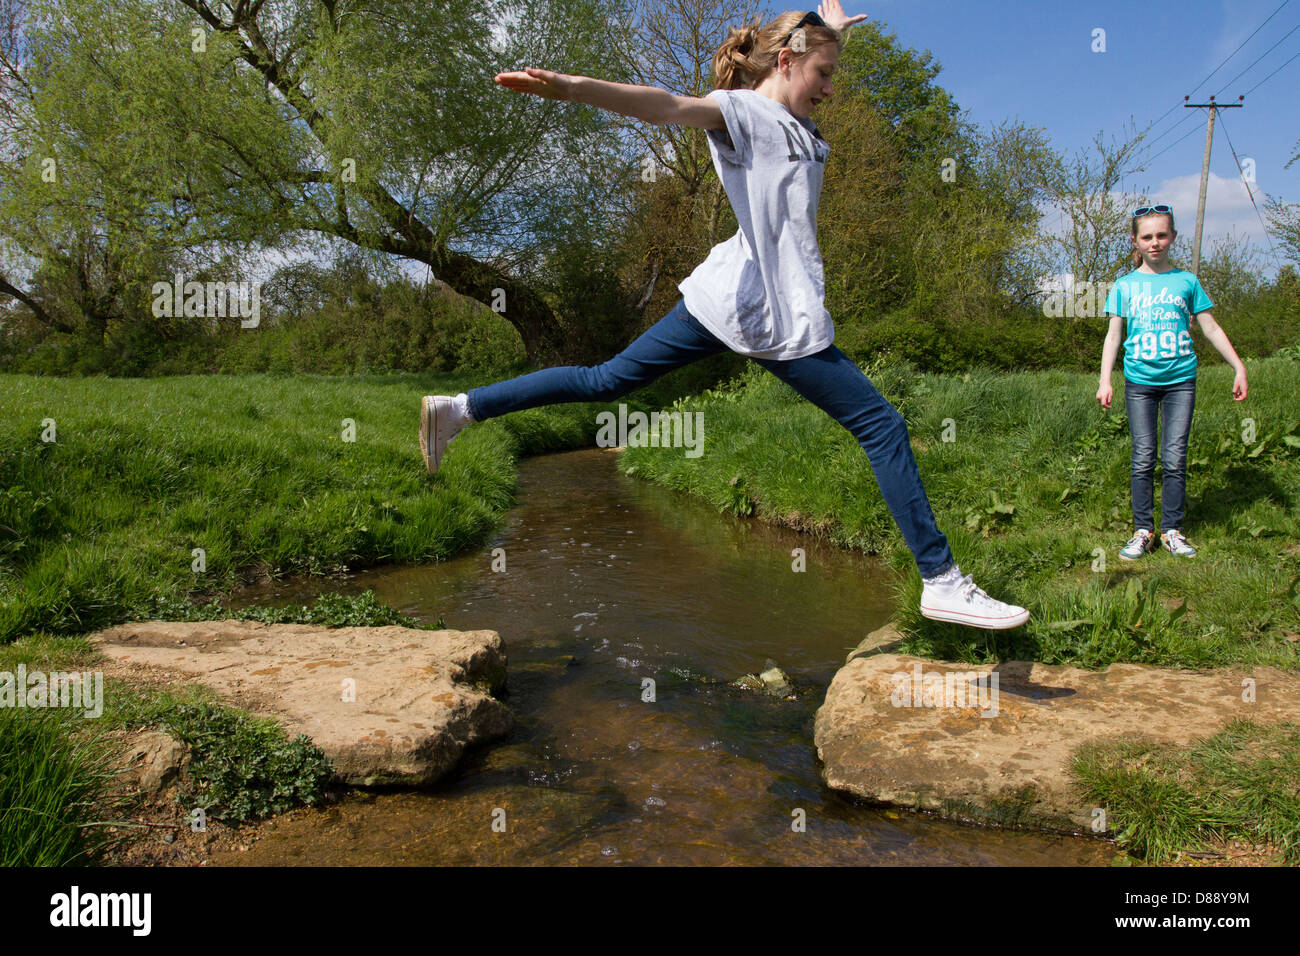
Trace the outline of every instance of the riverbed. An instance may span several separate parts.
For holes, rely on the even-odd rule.
[[[527,459],[520,464],[518,504],[494,538],[472,553],[442,564],[378,569],[351,576],[345,585],[297,580],[245,590],[233,603],[306,603],[322,590],[375,591],[381,600],[404,613],[460,630],[491,629],[503,635],[510,656],[505,700],[518,719],[508,737],[469,753],[455,773],[427,791],[356,792],[327,809],[301,811],[269,823],[249,851],[213,857],[214,864],[297,865],[683,865],[762,864],[1105,865],[1115,848],[1095,839],[970,827],[911,812],[864,806],[823,786],[812,740],[814,714],[845,655],[892,614],[895,576],[881,560],[837,549],[790,530],[720,514],[704,502],[618,473],[613,451],[591,449]],[[771,661],[793,682],[793,699],[775,699],[730,683]]]

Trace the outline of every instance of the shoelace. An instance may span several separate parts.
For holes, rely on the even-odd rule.
[[[1145,534],[1135,534],[1131,540],[1127,543],[1126,548],[1132,548],[1142,546],[1151,538],[1151,533],[1149,532]]]
[[[1167,539],[1171,547],[1175,549],[1184,548],[1188,547],[1185,537],[1179,531],[1171,531],[1166,534]]]
[[[964,575],[955,587],[958,592],[967,603],[978,603],[991,608],[1000,607],[1001,603],[992,598],[975,584],[973,580],[973,575]]]

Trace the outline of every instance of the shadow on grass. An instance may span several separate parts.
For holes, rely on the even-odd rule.
[[[1233,518],[1250,505],[1262,501],[1276,502],[1288,510],[1294,509],[1296,504],[1283,488],[1264,469],[1234,464],[1224,469],[1223,473],[1205,487],[1193,498],[1189,496],[1187,511],[1199,525],[1205,526],[1217,524],[1230,525]]]

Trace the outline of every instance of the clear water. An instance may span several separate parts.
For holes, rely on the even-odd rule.
[[[587,450],[528,459],[521,464],[519,502],[498,535],[477,552],[440,565],[382,569],[354,575],[343,589],[354,593],[370,588],[395,609],[458,629],[493,629],[505,638],[509,659],[507,697],[518,723],[508,737],[468,754],[455,774],[429,791],[357,792],[328,809],[300,811],[273,822],[250,851],[213,862],[260,864],[562,865],[567,864],[995,864],[1095,865],[1109,863],[1114,849],[1093,839],[975,828],[912,813],[864,806],[823,786],[812,738],[814,714],[845,654],[890,617],[893,579],[884,564],[757,521],[723,516],[698,500],[620,474],[609,451]],[[744,673],[757,673],[770,657],[793,679],[797,700],[775,700],[728,684]],[[302,603],[326,586],[291,582],[241,593],[240,602]],[[794,548],[806,551],[806,571],[792,571]],[[491,570],[497,548],[504,550],[505,571]],[[643,700],[646,679],[654,680],[654,701]]]

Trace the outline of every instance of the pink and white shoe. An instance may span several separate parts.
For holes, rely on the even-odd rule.
[[[463,393],[457,396],[425,396],[422,401],[419,437],[421,452],[429,473],[434,473],[438,470],[447,447],[462,429],[472,421],[467,409],[466,397]]]
[[[974,584],[971,575],[962,576],[958,567],[954,565],[949,571],[935,578],[923,579],[923,590],[920,603],[922,615],[926,618],[988,629],[1008,629],[1024,624],[1029,618],[1029,612],[1024,608],[995,600]]]

